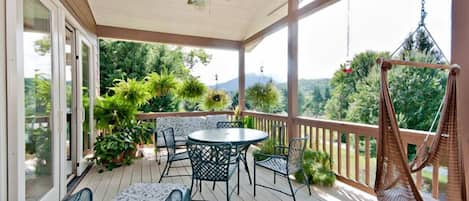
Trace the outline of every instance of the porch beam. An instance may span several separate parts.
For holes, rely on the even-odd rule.
[[[288,79],[287,83],[288,89],[288,119],[287,124],[288,134],[290,138],[299,136],[299,130],[294,120],[298,115],[298,52],[298,17],[296,13],[298,6],[298,0],[289,0],[288,3]]]
[[[78,22],[88,31],[92,33],[96,33],[96,21],[90,6],[87,0],[60,0],[63,5]]]
[[[452,46],[451,44],[452,52],[451,63],[453,63],[461,65],[461,69],[458,81],[458,95],[457,99],[458,105],[458,132],[462,140],[462,156],[469,156],[469,124],[467,124],[469,117],[469,105],[467,104],[469,101],[469,93],[467,93],[467,86],[469,86],[469,59],[467,56],[467,52],[469,52],[469,25],[466,20],[469,19],[469,14],[466,9],[469,7],[469,1],[465,0],[453,0],[452,11]],[[469,157],[461,157],[464,165],[465,171],[466,195],[469,195]]]
[[[238,52],[238,56],[239,60],[238,63],[239,67],[238,76],[239,77],[238,82],[239,80],[238,87],[238,103],[239,111],[241,111],[241,112],[245,110],[245,49],[244,47],[240,47]]]
[[[242,43],[241,41],[218,39],[185,35],[166,33],[149,31],[133,29],[101,25],[97,25],[97,33],[98,37],[111,38],[125,40],[141,41],[150,42],[167,43],[172,44],[193,46],[202,47],[238,50],[241,47]]]
[[[289,10],[289,13],[298,17],[294,18],[288,18],[290,14],[284,17],[256,33],[250,36],[243,41],[243,45],[245,46],[274,32],[279,30],[284,27],[289,25],[288,24],[289,20],[297,20],[297,21],[302,18],[312,14],[322,9],[323,8],[328,6],[339,1],[340,0],[316,0],[298,9],[297,10],[298,5],[294,10]]]

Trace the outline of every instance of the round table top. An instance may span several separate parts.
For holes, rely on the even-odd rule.
[[[224,143],[229,142],[235,145],[249,144],[253,144],[264,140],[268,138],[268,134],[263,131],[245,128],[222,128],[218,129],[214,129],[202,130],[196,131],[190,134],[189,134],[188,138],[193,141],[203,142],[208,143]]]

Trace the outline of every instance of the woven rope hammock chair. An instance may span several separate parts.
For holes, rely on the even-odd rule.
[[[381,58],[377,60],[381,67],[381,85],[379,115],[379,133],[377,159],[377,167],[375,185],[374,189],[377,195],[378,200],[383,201],[408,201],[412,200],[421,201],[423,199],[413,179],[411,174],[421,170],[426,166],[438,162],[447,165],[448,169],[447,200],[452,201],[459,201],[466,200],[464,177],[464,170],[462,166],[462,155],[459,143],[457,129],[456,79],[460,68],[456,65],[448,66],[449,65],[429,64],[396,60],[385,60]],[[427,137],[424,142],[417,150],[416,158],[408,165],[407,158],[397,122],[394,107],[390,97],[387,79],[387,74],[394,64],[404,66],[449,69],[449,73],[443,106],[436,134],[431,138]]]

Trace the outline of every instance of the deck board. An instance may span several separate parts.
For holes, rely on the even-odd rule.
[[[155,157],[151,148],[151,151],[145,150],[145,157],[135,160],[133,165],[116,168],[112,171],[106,171],[99,173],[102,168],[94,165],[83,179],[76,189],[76,191],[84,187],[88,187],[92,189],[96,201],[110,201],[121,191],[131,184],[143,182],[145,183],[158,182],[162,171],[164,167],[165,156],[160,166],[155,161]],[[323,187],[311,186],[312,196],[309,196],[305,187],[299,190],[297,194],[297,200],[326,201],[324,200],[343,201],[374,201],[376,198],[366,193],[352,187],[346,185],[338,181],[334,187],[329,188]],[[248,176],[243,167],[240,163],[241,170],[240,175],[240,194],[237,196],[236,189],[230,200],[237,201],[292,201],[291,197],[266,189],[258,187],[256,198],[253,194],[253,186],[249,184]],[[215,191],[212,191],[212,182],[203,182],[202,193],[196,193],[192,198],[196,200],[226,200],[226,191],[224,182],[217,182]],[[273,174],[259,167],[257,169],[257,181],[262,184],[269,185],[282,190],[289,190],[286,179],[278,176],[276,185],[273,184]],[[190,163],[187,161],[174,163],[174,166],[187,166],[180,168],[171,168],[169,175],[190,175],[191,173]],[[182,183],[190,187],[191,180],[190,176],[184,176],[180,177],[169,177],[163,179],[162,183]],[[230,181],[230,188],[235,187],[237,182],[236,172]],[[253,175],[252,158],[248,157],[248,162],[252,177]],[[295,189],[301,186],[293,181]],[[198,190],[194,184],[194,190]]]

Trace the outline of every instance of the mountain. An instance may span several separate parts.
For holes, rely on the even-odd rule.
[[[270,81],[271,79],[270,77],[258,75],[259,74],[246,74],[245,78],[245,82],[246,84],[245,88],[248,88],[252,86],[257,83],[266,83]],[[228,92],[238,91],[238,78],[234,78],[236,79],[233,79],[223,83],[219,83],[217,87],[219,89],[224,90]],[[215,88],[215,86],[210,86],[210,88]]]
[[[304,92],[302,93],[308,94],[312,93],[314,87],[319,87],[319,88],[323,94],[324,90],[329,87],[330,79],[324,78],[326,79],[299,79],[299,91]],[[250,87],[259,82],[264,83],[269,82],[271,78],[266,76],[262,76],[257,74],[246,74],[245,79],[246,86],[245,87],[246,89]],[[238,90],[238,78],[236,78],[226,82],[218,84],[217,88],[229,92],[233,92]],[[287,82],[278,82],[274,80],[274,82],[279,89],[287,89]],[[215,86],[210,86],[210,88],[215,88]]]

